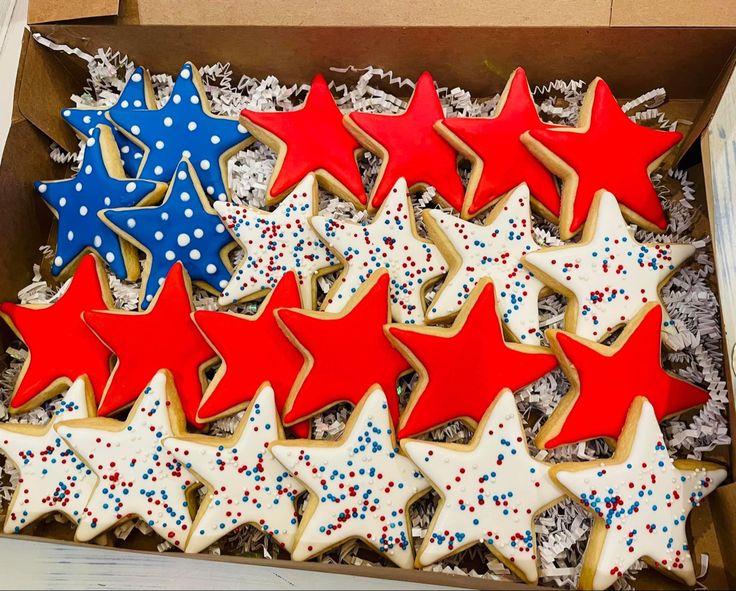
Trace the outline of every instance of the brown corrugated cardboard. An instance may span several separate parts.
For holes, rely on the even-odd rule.
[[[113,47],[156,72],[175,72],[186,58],[202,65],[228,59],[236,72],[258,76],[274,73],[287,82],[308,81],[314,73],[336,66],[376,64],[412,78],[429,68],[441,84],[463,86],[479,97],[499,91],[512,68],[524,64],[533,83],[576,76],[589,80],[598,74],[606,78],[619,98],[630,97],[656,86],[665,86],[670,100],[665,109],[674,116],[692,120],[702,104],[723,92],[718,83],[736,43],[735,29],[609,27],[611,2],[559,1],[551,11],[548,4],[472,0],[459,9],[456,4],[430,0],[412,6],[412,11],[393,12],[381,1],[371,4],[384,11],[356,11],[352,2],[324,13],[324,24],[343,27],[318,26],[313,2],[299,0],[280,10],[258,8],[260,0],[247,3],[228,0],[217,6],[193,0],[132,0],[123,1],[117,25],[107,18],[96,24],[51,24],[32,27],[47,38],[93,53],[100,47]],[[75,57],[51,52],[28,38],[16,92],[17,107],[0,174],[0,202],[5,216],[0,221],[6,248],[0,249],[0,299],[14,299],[17,289],[28,282],[31,265],[39,260],[37,246],[46,242],[50,216],[31,188],[35,178],[60,178],[64,172],[47,158],[49,137],[71,149],[77,142],[58,116],[59,109],[69,104],[69,96],[84,87],[85,64]],[[711,562],[704,583],[716,589],[733,580],[736,564],[728,548],[736,530],[734,485],[726,486],[692,515],[691,531],[695,560],[708,553]],[[292,567],[330,570],[481,588],[510,588],[490,581],[440,576],[422,572],[403,573],[398,570],[327,566],[310,563]],[[654,572],[637,579],[637,589],[678,588]],[[70,0],[69,18],[96,16],[88,3]],[[277,15],[277,26],[213,26],[213,22],[265,25],[270,22],[264,12]],[[44,20],[41,0],[31,0],[37,17]],[[121,25],[136,21],[164,23],[157,26]],[[229,557],[219,560],[261,562]],[[576,27],[508,25],[580,25]],[[356,76],[333,74],[337,80]],[[565,21],[554,20],[565,13]]]
[[[736,26],[736,2],[728,0],[612,0],[610,26],[617,26],[712,27]]]
[[[113,16],[118,14],[119,0],[86,0],[82,1],[72,0],[29,0],[28,11],[28,23],[33,24],[105,16]]]

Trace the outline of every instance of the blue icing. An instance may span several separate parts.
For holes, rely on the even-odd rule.
[[[56,211],[59,220],[56,253],[51,270],[54,275],[58,275],[82,253],[87,249],[97,252],[109,265],[113,273],[121,279],[126,279],[128,275],[122,250],[121,240],[98,216],[99,211],[113,207],[130,207],[139,203],[159,186],[157,182],[145,180],[119,179],[111,176],[103,159],[101,141],[110,141],[110,126],[101,126],[94,129],[87,143],[78,174],[72,178],[55,181],[36,181],[35,188],[45,202]]]
[[[181,261],[193,281],[200,281],[213,287],[218,291],[225,287],[230,277],[229,267],[221,257],[221,250],[232,243],[232,238],[197,186],[196,174],[187,161],[183,160],[178,164],[165,198],[159,206],[109,210],[104,212],[105,220],[134,239],[148,254],[150,269],[148,277],[144,277],[144,296],[141,302],[141,309],[146,308],[163,282],[170,269],[177,261]]]
[[[95,127],[99,124],[110,125],[105,113],[113,114],[127,110],[147,108],[146,95],[145,70],[141,67],[137,67],[124,86],[117,103],[107,108],[68,108],[61,111],[62,118],[72,127],[87,138],[91,137]],[[142,161],[143,155],[143,150],[118,130],[113,129],[113,135],[121,154],[121,158],[127,175],[135,177]]]
[[[210,115],[208,99],[199,90],[195,81],[199,74],[190,63],[186,63],[180,72],[167,103],[160,110],[121,110],[110,114],[113,121],[147,148],[147,153],[139,173],[139,177],[166,181],[171,178],[180,160],[186,158],[192,163],[207,194],[213,199],[226,200],[227,191],[220,164],[222,155],[252,137],[235,119]]]

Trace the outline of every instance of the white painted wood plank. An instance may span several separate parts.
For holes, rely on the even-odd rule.
[[[150,589],[154,590],[175,589],[270,589],[274,590],[343,589],[359,590],[406,589],[441,589],[445,587],[401,581],[252,565],[240,564],[150,553],[123,552],[94,546],[60,544],[23,539],[0,538],[0,589],[112,589],[129,590]]]

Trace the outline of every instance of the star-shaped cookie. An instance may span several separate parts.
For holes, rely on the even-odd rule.
[[[164,447],[207,488],[195,518],[185,549],[186,553],[198,553],[235,529],[248,523],[270,535],[287,551],[292,552],[298,524],[295,500],[305,489],[299,481],[295,480],[273,456],[269,448],[274,441],[285,437],[278,414],[273,390],[266,383],[255,396],[233,435],[228,438],[181,434],[164,440]]]
[[[386,268],[391,276],[391,306],[393,319],[400,323],[424,324],[424,293],[427,287],[447,271],[447,264],[439,249],[429,241],[421,239],[417,233],[413,210],[405,179],[400,178],[391,190],[371,223],[363,225],[318,215],[311,218],[311,224],[324,242],[336,253],[345,268],[325,297],[322,309],[329,312],[339,311],[372,273],[379,269]]]
[[[496,287],[496,304],[506,330],[516,341],[537,346],[540,342],[538,299],[545,285],[522,265],[522,256],[541,248],[533,239],[529,188],[523,183],[501,199],[482,225],[464,221],[455,216],[436,209],[426,209],[423,214],[429,236],[438,247],[447,261],[449,268],[448,275],[429,306],[426,319],[430,322],[442,322],[455,315],[461,308],[474,288],[483,277],[491,279]]]
[[[159,110],[127,109],[108,113],[108,117],[132,140],[145,151],[138,177],[167,182],[173,175],[179,162],[184,158],[188,159],[194,167],[207,195],[211,198],[223,201],[228,198],[227,169],[227,160],[254,140],[237,120],[212,114],[199,71],[188,61],[182,68],[166,104]]]
[[[45,515],[54,512],[62,513],[76,525],[79,520],[96,484],[96,478],[87,466],[56,433],[54,426],[63,421],[93,417],[95,413],[95,403],[91,386],[85,375],[76,380],[58,403],[49,421],[45,425],[5,422],[0,425],[0,449],[17,468],[20,477],[11,500],[5,511],[4,534],[18,533],[24,528]]]
[[[495,556],[526,582],[536,583],[538,578],[537,563],[538,556],[534,526],[535,517],[565,496],[549,476],[550,464],[535,460],[529,455],[524,428],[512,392],[505,388],[495,399],[482,418],[472,439],[467,445],[406,439],[401,441],[401,448],[431,483],[441,497],[432,522],[416,557],[416,568],[422,568],[480,542],[485,543]]]
[[[629,323],[611,346],[605,346],[562,331],[547,330],[547,337],[571,385],[571,389],[564,396],[537,436],[536,443],[539,448],[549,448],[599,437],[615,440],[623,429],[629,407],[637,396],[644,395],[651,404],[659,420],[678,414],[707,402],[709,398],[708,392],[664,370],[661,361],[661,339],[662,307],[653,302],[646,305]]]
[[[192,426],[201,426],[197,420],[197,411],[201,401],[206,369],[216,361],[216,356],[192,320],[193,306],[189,279],[181,263],[176,263],[169,272],[168,276],[146,312],[112,311],[84,311],[83,319],[104,344],[115,354],[117,361],[104,388],[98,410],[101,416],[109,415],[127,407],[134,402],[155,373],[165,367],[170,373],[187,419]]]
[[[54,276],[66,277],[75,269],[82,256],[88,252],[94,252],[103,258],[117,278],[136,281],[140,274],[138,254],[134,247],[121,239],[98,217],[99,212],[110,207],[127,207],[143,205],[159,201],[165,192],[166,184],[151,181],[126,178],[110,127],[106,125],[101,125],[90,132],[78,174],[68,179],[53,181],[37,181],[34,187],[58,220],[56,251],[52,262],[51,271]]]
[[[262,112],[245,109],[241,112],[241,122],[254,137],[279,153],[267,190],[267,201],[271,203],[278,202],[289,192],[309,173],[314,173],[319,184],[328,190],[360,207],[365,207],[367,200],[356,158],[361,146],[343,125],[343,116],[335,101],[323,76],[319,74],[314,78],[304,103],[292,111]]]
[[[369,390],[353,412],[339,441],[286,440],[273,443],[269,449],[293,476],[302,482],[311,494],[297,533],[292,559],[302,561],[323,553],[347,540],[359,538],[380,554],[402,568],[412,568],[414,562],[408,506],[428,489],[429,485],[409,459],[399,452],[385,395],[378,385]]]
[[[558,364],[548,348],[504,342],[502,327],[495,306],[494,285],[487,279],[481,279],[449,328],[389,325],[384,329],[394,345],[418,373],[419,380],[412,390],[408,403],[402,414],[399,426],[399,438],[414,436],[435,429],[452,420],[462,420],[475,427],[490,405],[505,387],[515,392],[542,377]]]
[[[447,118],[435,124],[435,129],[459,152],[471,160],[473,164],[462,212],[464,219],[478,215],[515,187],[524,182],[529,186],[535,208],[546,218],[556,221],[560,213],[560,198],[553,176],[528,150],[521,141],[521,135],[528,130],[542,130],[554,127],[541,121],[524,70],[518,67],[510,76],[491,117]]]
[[[192,525],[187,491],[196,484],[195,478],[163,445],[163,440],[185,430],[184,419],[171,375],[164,369],[155,374],[139,396],[125,421],[99,418],[79,419],[56,424],[56,431],[86,463],[98,477],[99,483],[94,490],[81,518],[75,534],[76,541],[89,541],[123,521],[138,516],[162,538],[177,548],[183,549]]]
[[[82,320],[82,313],[92,310],[105,310],[113,307],[114,303],[109,287],[107,275],[101,263],[95,255],[89,254],[82,259],[74,275],[63,294],[53,304],[35,305],[22,305],[6,302],[0,304],[0,315],[28,348],[28,355],[15,384],[10,400],[9,409],[12,414],[27,412],[67,389],[80,376],[87,374],[98,403],[110,374],[111,353]]]
[[[383,330],[384,325],[390,321],[388,293],[390,276],[384,271],[378,271],[370,276],[340,313],[332,313],[293,309],[282,309],[275,312],[280,325],[289,339],[300,351],[305,361],[284,407],[284,423],[289,425],[315,415],[340,402],[347,402],[357,405],[367,390],[374,384],[379,384],[388,397],[389,411],[394,422],[398,421],[399,407],[396,391],[398,377],[410,369],[408,363],[392,347]]]
[[[346,115],[344,120],[347,128],[365,148],[380,156],[382,160],[381,168],[369,199],[369,209],[376,211],[390,194],[399,179],[404,177],[412,193],[432,185],[436,190],[439,203],[462,211],[465,191],[457,169],[457,152],[434,129],[434,124],[443,119],[444,115],[431,74],[424,72],[419,78],[405,111],[399,114],[383,114],[352,112]]]
[[[556,291],[563,293],[568,298],[565,313],[565,329],[590,340],[601,341],[622,325],[626,323],[649,302],[660,302],[659,291],[681,264],[695,252],[693,245],[670,243],[639,243],[623,218],[614,194],[602,191],[595,198],[581,240],[577,243],[546,248],[524,255],[522,261],[540,279]],[[663,330],[674,333],[674,329],[665,313]]]
[[[178,261],[183,264],[191,279],[199,286],[217,295],[226,286],[232,270],[228,254],[236,246],[204,194],[195,170],[187,160],[182,160],[178,165],[165,197],[159,205],[148,207],[108,209],[101,212],[100,216],[110,229],[145,252],[145,257],[139,300],[141,310],[147,308],[173,265]]]
[[[560,231],[562,239],[569,240],[581,229],[587,218],[596,192],[606,190],[615,194],[627,219],[651,231],[664,231],[667,223],[659,198],[650,178],[650,173],[654,171],[671,148],[682,139],[682,133],[656,130],[636,124],[622,111],[607,84],[598,77],[591,84],[583,101],[576,128],[561,127],[546,129],[532,129],[524,133],[522,140],[531,152],[554,173],[563,180],[561,200]]]
[[[649,565],[689,586],[695,585],[696,579],[687,540],[686,521],[688,514],[727,477],[727,471],[716,464],[691,460],[671,460],[653,407],[644,397],[635,399],[628,414],[625,427],[612,458],[585,462],[555,464],[551,471],[552,478],[562,486],[570,496],[593,514],[593,527],[583,559],[579,588],[601,590],[608,588],[642,557]]]
[[[297,274],[303,306],[314,308],[316,301],[316,280],[318,276],[333,271],[339,263],[311,226],[309,220],[317,211],[318,192],[315,174],[309,174],[299,184],[271,213],[254,207],[232,203],[214,203],[215,207],[226,227],[244,251],[244,257],[220,296],[219,305],[224,306],[261,297],[269,290],[274,288],[284,274],[293,269]]]
[[[109,125],[109,121],[105,114],[109,112],[113,114],[119,111],[137,109],[156,109],[156,103],[148,71],[141,67],[137,67],[130,75],[114,105],[107,107],[88,107],[66,108],[61,111],[61,116],[77,133],[83,139],[91,138],[97,125],[102,124]],[[116,144],[119,150],[125,172],[129,176],[136,177],[143,157],[143,151],[133,142],[117,129],[113,129],[112,133]]]
[[[194,322],[223,361],[206,389],[197,413],[197,420],[204,422],[210,422],[244,409],[256,393],[266,382],[274,389],[278,412],[282,412],[290,391],[303,365],[303,357],[283,333],[276,320],[275,311],[281,308],[301,308],[301,301],[295,272],[287,272],[261,304],[255,316],[223,311],[198,310],[193,313]],[[309,437],[309,422],[293,424],[291,430],[301,437]],[[257,362],[245,362],[249,355],[257,356]]]

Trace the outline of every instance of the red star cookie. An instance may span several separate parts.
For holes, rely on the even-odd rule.
[[[110,352],[82,320],[82,313],[91,310],[109,309],[114,305],[106,274],[99,259],[95,255],[89,254],[83,257],[66,291],[55,303],[48,305],[20,305],[7,302],[0,304],[0,314],[20,339],[24,341],[29,352],[11,396],[10,413],[22,413],[30,410],[65,390],[79,377],[87,374],[98,402],[110,373]]]
[[[395,422],[398,417],[398,397],[396,393],[397,378],[409,369],[407,363],[393,348],[383,332],[383,325],[391,321],[389,302],[389,275],[384,269],[370,275],[340,313],[316,312],[303,310],[283,309],[275,311],[280,325],[304,357],[304,364],[285,405],[284,422],[288,425],[317,414],[340,402],[349,402],[356,406],[372,385],[379,384],[387,396],[389,410]]]
[[[356,153],[360,151],[360,144],[348,133],[343,124],[343,116],[332,97],[327,83],[322,75],[317,75],[313,80],[310,90],[304,103],[294,111],[260,112],[244,109],[241,113],[241,123],[259,140],[278,153],[278,158],[266,192],[269,205],[278,202],[308,174],[313,172],[322,186],[326,189],[362,208],[366,205],[366,198],[359,169],[356,162]]]
[[[201,427],[196,418],[205,379],[203,371],[217,360],[214,353],[192,320],[191,284],[181,263],[177,262],[170,270],[163,285],[154,298],[146,312],[112,311],[93,311],[83,313],[83,319],[117,357],[117,361],[103,392],[98,411],[100,417],[111,414],[133,404],[159,369],[170,370],[187,419],[194,426]]]
[[[462,215],[467,219],[477,215],[485,210],[505,194],[523,182],[529,186],[535,208],[547,218],[556,221],[560,213],[560,198],[553,176],[528,150],[521,141],[521,135],[528,130],[541,130],[555,127],[540,120],[524,70],[518,67],[510,77],[495,109],[492,117],[458,118],[448,118],[435,124],[436,130],[457,150],[472,161],[473,167],[468,185]]]
[[[285,274],[260,306],[257,314],[250,316],[230,312],[198,310],[193,313],[194,322],[223,361],[205,392],[197,413],[197,421],[209,422],[244,409],[265,383],[270,383],[274,391],[277,408],[281,414],[291,388],[303,364],[302,356],[286,337],[278,326],[274,312],[277,308],[301,308],[302,304],[295,274],[292,270]],[[300,437],[309,437],[309,422],[295,424],[291,429]]]
[[[637,396],[645,396],[652,405],[659,421],[705,403],[709,398],[709,393],[663,370],[661,363],[661,342],[662,308],[657,302],[648,303],[629,323],[611,346],[605,346],[564,331],[547,330],[547,338],[572,386],[540,431],[536,440],[538,447],[548,449],[562,445],[602,437],[616,440],[623,429],[628,411]]]
[[[413,327],[393,325],[387,327],[386,331],[394,345],[406,358],[419,375],[419,380],[412,392],[399,424],[399,438],[414,436],[431,430],[453,420],[460,419],[475,427],[490,405],[504,388],[516,391],[532,383],[556,367],[556,359],[548,349],[538,346],[505,343],[500,320],[496,310],[493,284],[485,278],[480,280],[450,327]]]
[[[353,112],[345,116],[344,121],[349,131],[369,150],[382,158],[382,165],[370,197],[369,207],[372,212],[377,210],[400,177],[405,177],[410,191],[422,190],[430,185],[436,189],[438,199],[442,204],[461,211],[464,199],[464,189],[457,170],[457,153],[434,129],[434,124],[445,117],[431,75],[426,71],[420,77],[405,112],[397,115]]]
[[[560,221],[561,237],[566,240],[571,238],[583,227],[596,192],[603,189],[615,194],[627,219],[650,231],[663,231],[668,226],[660,202],[649,175],[659,164],[669,150],[681,140],[682,133],[656,130],[635,124],[621,109],[606,83],[597,77],[587,92],[581,108],[577,128],[536,129],[524,133],[522,140],[529,150],[553,172],[563,179]]]

